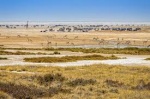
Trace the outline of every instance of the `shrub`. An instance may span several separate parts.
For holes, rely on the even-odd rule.
[[[124,84],[119,82],[120,81],[107,80],[105,81],[108,86],[115,87],[120,87],[124,86]]]
[[[59,56],[60,52],[56,51],[52,54],[56,54],[57,55],[58,54]]]
[[[45,94],[44,93],[42,90],[31,87],[29,87],[22,85],[16,85],[12,83],[1,83],[0,81],[0,90],[7,93],[12,95],[14,98],[21,99],[32,99],[34,97],[41,97]]]
[[[61,74],[56,73],[58,74],[47,74],[43,76],[39,76],[38,79],[37,77],[38,83],[42,84],[47,85],[53,82],[54,81],[58,81],[63,82],[65,80],[65,76],[64,78]]]
[[[150,60],[150,58],[146,58],[148,59],[144,59],[146,60]]]
[[[0,57],[0,60],[7,60],[7,58],[4,58]]]
[[[50,87],[48,91],[50,97],[54,96],[56,94],[61,93],[59,92],[63,93],[67,93],[67,94],[71,92],[69,89],[64,89],[60,87]]]
[[[76,79],[67,83],[69,86],[73,87],[80,86],[84,86],[90,84],[94,85],[96,82],[96,80],[90,79],[86,80],[86,79],[79,78],[81,79]]]
[[[113,93],[119,93],[118,89],[111,89],[110,92]]]
[[[145,90],[150,90],[150,82],[147,83],[147,84],[142,80],[141,80],[138,85],[134,88],[133,89],[143,90],[147,89]]]

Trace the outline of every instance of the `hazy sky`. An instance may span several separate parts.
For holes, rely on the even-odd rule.
[[[33,21],[99,21],[103,22],[103,21],[107,22],[111,21],[116,22],[150,22],[150,0],[0,0],[0,21],[28,21],[26,20]]]

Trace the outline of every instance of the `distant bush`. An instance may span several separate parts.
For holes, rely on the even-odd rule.
[[[61,74],[57,73],[58,74],[45,74],[47,75],[37,77],[38,83],[42,84],[47,85],[53,82],[54,81],[58,81],[63,82],[65,80],[65,76],[64,78]]]
[[[84,79],[80,78],[81,79],[76,79],[72,81],[70,81],[67,83],[68,85],[73,87],[80,86],[84,86],[89,84],[93,84],[92,85],[96,83],[96,80],[90,79],[86,80],[88,79]]]
[[[12,83],[1,83],[0,81],[0,90],[9,94],[13,96],[14,98],[19,99],[32,99],[34,97],[39,97],[43,96],[44,92],[42,90],[30,87],[29,87],[22,85],[16,85]]]
[[[48,95],[51,97],[56,94],[61,93],[70,93],[70,89],[64,89],[62,86],[63,83],[66,78],[61,75],[62,74],[56,73],[58,74],[46,74],[43,76],[38,76],[37,79],[38,83],[47,87],[48,86],[49,87],[47,93],[48,91]]]
[[[111,89],[110,92],[113,93],[119,93],[118,89]]]
[[[61,87],[50,87],[48,91],[50,97],[54,96],[55,94],[62,93],[68,94],[72,91],[69,89],[64,89]]]
[[[118,81],[108,80],[105,81],[108,86],[115,87],[120,87],[124,86],[124,84]]]
[[[56,51],[52,54],[56,54],[56,55],[61,53],[57,51]]]
[[[150,90],[150,82],[149,82],[146,84],[142,79],[137,86],[132,89],[145,90]]]
[[[7,60],[7,58],[4,58],[0,57],[0,60]]]
[[[150,58],[146,58],[148,59],[144,59],[146,60],[150,60]]]

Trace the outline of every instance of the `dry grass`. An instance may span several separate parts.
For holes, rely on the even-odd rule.
[[[3,51],[0,51],[0,55],[37,55],[35,53],[23,52],[18,51],[16,52]]]
[[[23,59],[27,62],[31,62],[44,63],[49,63],[64,62],[72,62],[80,60],[102,60],[115,59],[119,59],[117,57],[113,55],[109,57],[105,57],[100,55],[89,55],[85,56],[72,56],[58,57],[47,57],[33,58],[27,58]]]
[[[59,51],[67,51],[76,52],[91,53],[96,53],[111,54],[124,54],[139,55],[150,55],[150,48],[140,48],[132,47],[128,47],[126,48],[95,48],[97,49],[93,48],[87,48],[89,49],[83,48],[1,48],[1,50],[7,50],[5,49],[15,50],[42,50],[51,51],[55,51],[58,55],[59,53]],[[1,53],[4,54],[5,54],[4,51],[0,51],[0,55]],[[12,53],[7,52],[6,55],[7,53],[10,54],[14,54]],[[34,53],[30,53],[28,54],[32,54]],[[19,54],[20,51],[18,51]]]
[[[148,48],[119,48],[121,49],[115,48],[96,48],[98,49],[92,48],[88,49],[82,48],[59,48],[57,49],[51,48],[45,50],[54,51],[52,50],[59,51],[69,51],[76,52],[91,53],[97,53],[112,54],[124,54],[139,55],[150,55],[150,49]]]
[[[125,67],[119,66],[97,65],[91,65],[93,66],[75,67],[67,67],[63,68],[59,67],[50,67],[22,66],[18,66],[8,67],[10,66],[4,67],[0,67],[1,72],[0,73],[0,91],[3,93],[10,95],[15,98],[45,98],[58,99],[62,98],[65,99],[70,99],[74,98],[79,99],[112,99],[112,98],[116,99],[120,98],[121,99],[149,99],[150,95],[150,68],[146,67]],[[20,73],[13,73],[12,71],[19,71]],[[26,72],[28,73],[21,73],[21,72],[21,71]]]
[[[11,97],[7,94],[1,91],[0,92],[0,99],[11,99]]]
[[[60,54],[60,52],[56,51],[55,52],[50,54],[38,52],[38,53],[25,52],[19,51],[15,52],[11,52],[2,50],[0,50],[0,55],[55,55]]]

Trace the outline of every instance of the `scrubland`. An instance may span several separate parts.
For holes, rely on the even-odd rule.
[[[47,98],[56,99],[110,99],[144,99],[149,99],[150,95],[150,68],[148,67],[131,67],[115,66],[111,66],[105,65],[99,64],[101,65],[97,65],[78,67],[50,67],[28,66],[12,66],[0,67],[0,98],[4,99],[7,98],[28,99],[33,99],[42,98],[49,99]]]

